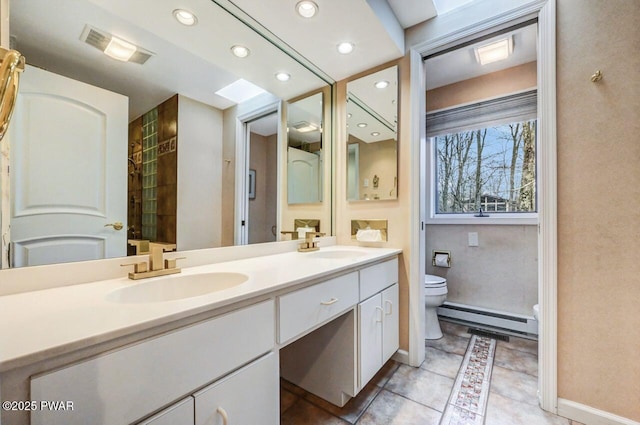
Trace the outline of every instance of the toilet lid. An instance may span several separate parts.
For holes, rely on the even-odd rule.
[[[433,275],[425,274],[425,284],[426,286],[447,284],[446,283],[446,279],[438,276]]]

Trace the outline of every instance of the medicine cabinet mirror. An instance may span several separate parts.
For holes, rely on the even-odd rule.
[[[317,203],[322,201],[323,183],[323,124],[322,120],[323,104],[323,93],[320,92],[295,101],[288,104],[287,117],[287,191],[289,204]]]
[[[347,83],[347,201],[364,201],[397,199],[397,163],[398,71],[397,65],[385,69],[354,80]]]

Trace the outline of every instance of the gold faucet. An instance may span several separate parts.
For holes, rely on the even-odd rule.
[[[181,269],[176,266],[176,261],[186,257],[182,257],[171,259],[164,259],[163,254],[164,250],[162,246],[152,246],[150,250],[148,263],[144,262],[123,264],[120,266],[134,266],[134,272],[130,272],[128,275],[129,279],[135,280],[173,274],[180,273]]]
[[[306,252],[315,251],[319,250],[318,243],[313,239],[318,236],[324,236],[326,233],[316,232],[305,232],[305,241],[299,244],[298,251],[301,252]]]

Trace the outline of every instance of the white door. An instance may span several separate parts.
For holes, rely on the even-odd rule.
[[[290,147],[289,146],[287,159],[288,165],[287,171],[288,175],[288,204],[309,203],[316,203],[320,201],[319,173],[320,165],[319,156],[315,154]]]
[[[359,330],[360,342],[359,347],[360,369],[360,388],[362,389],[377,372],[382,367],[382,332],[383,310],[381,307],[382,297],[379,293],[362,302],[358,305],[359,321]]]
[[[393,356],[399,347],[399,287],[397,283],[382,292],[382,305],[384,312],[382,342],[382,362],[383,364]]]
[[[126,255],[126,220],[128,117],[128,98],[123,96],[33,67],[27,67],[21,78],[21,83],[10,135],[11,153],[11,232],[13,267],[106,258]],[[121,231],[104,225],[122,221],[124,227]]]

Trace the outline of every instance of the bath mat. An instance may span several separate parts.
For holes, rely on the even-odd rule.
[[[490,338],[473,335],[470,341],[461,366],[454,384],[453,389],[439,425],[483,425],[489,393],[491,374],[495,355],[496,341]]]

